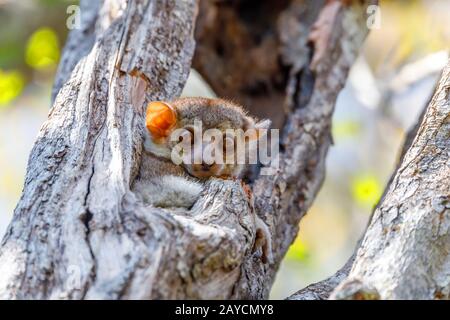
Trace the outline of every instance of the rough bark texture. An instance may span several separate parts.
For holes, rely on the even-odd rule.
[[[376,224],[370,224],[375,214],[380,215],[379,211],[381,207],[385,208],[391,205],[393,188],[397,188],[399,170],[404,170],[403,167],[411,161],[406,158],[412,155],[406,156],[409,149],[422,150],[421,152],[427,152],[425,148],[413,144],[414,141],[420,142],[419,133],[427,131],[432,138],[439,137],[439,141],[435,141],[433,145],[437,144],[444,148],[437,152],[442,155],[441,164],[443,169],[438,172],[442,179],[447,180],[449,176],[448,167],[448,159],[446,164],[445,159],[449,154],[449,142],[444,140],[449,138],[448,120],[449,108],[444,96],[442,96],[440,102],[435,102],[438,98],[439,94],[446,94],[441,91],[446,91],[448,87],[447,80],[448,68],[444,72],[440,82],[440,87],[436,90],[435,97],[428,102],[428,106],[425,106],[415,126],[407,134],[402,148],[400,154],[398,165],[390,180],[384,193],[369,222],[369,227],[376,226]],[[438,294],[432,293],[436,290],[433,280],[424,283],[414,288],[408,288],[405,290],[415,290],[415,288],[420,288],[419,292],[409,292],[405,295],[380,297],[380,294],[371,286],[364,285],[358,278],[346,280],[342,285],[343,289],[338,289],[332,298],[351,298],[355,299],[380,298],[396,298],[400,299],[413,298],[425,299],[434,298],[449,298],[442,293],[444,290],[438,289]],[[300,290],[289,297],[288,300],[321,300],[328,299],[337,286],[346,279],[349,275],[355,260],[357,249],[346,264],[332,276],[322,281],[310,285]],[[443,277],[449,277],[448,254],[448,250],[443,252],[439,241],[434,244],[434,239],[437,239],[433,235],[429,234],[424,238],[418,238],[418,242],[427,241],[429,242],[425,245],[434,250],[438,249],[440,255],[438,259],[431,260],[424,263],[429,269],[442,269]],[[410,263],[416,263],[416,259],[427,259],[428,255],[423,256],[417,255],[415,251],[403,253],[406,249],[398,246],[395,250],[399,251],[398,255],[402,255],[402,259],[410,259]],[[415,223],[414,228],[433,230],[434,227],[442,228],[442,220],[437,221],[434,219],[430,225],[424,225],[430,222],[426,219],[421,219],[420,223]],[[420,209],[423,215],[434,215],[432,207],[428,207],[432,202],[428,202],[425,207]],[[446,127],[444,129],[444,136],[431,133],[437,127]],[[439,198],[440,190],[427,189],[428,197],[433,194]],[[435,117],[437,108],[439,108],[440,117],[434,118],[433,122],[424,120],[427,116]],[[450,188],[448,186],[442,186],[444,193],[448,199],[450,192]],[[448,237],[449,228],[444,226],[442,230],[442,235]],[[446,213],[448,219],[448,207],[438,215],[443,218]],[[410,214],[410,207],[406,207],[404,212],[408,215]],[[401,246],[405,244],[406,240],[396,242]],[[422,295],[425,291],[432,294],[427,296]],[[418,193],[417,196],[424,198],[424,194]],[[386,245],[390,243],[390,239],[387,241],[382,239],[379,241],[386,241]],[[429,181],[425,181],[417,180],[421,183],[429,183]],[[359,249],[362,239],[355,248]],[[414,272],[407,277],[415,277]],[[427,168],[429,164],[420,164]],[[440,226],[432,226],[436,222]],[[427,157],[432,156],[429,154],[421,157]],[[390,225],[394,230],[396,225]],[[433,248],[437,243],[437,249]],[[398,274],[390,276],[398,277]],[[436,183],[430,186],[435,187]],[[378,284],[382,287],[385,284]],[[402,287],[407,282],[403,282]],[[397,264],[394,261],[390,263]]]
[[[428,107],[416,136],[408,150],[387,192],[374,214],[348,277],[332,294],[333,299],[450,299],[450,148],[450,64],[445,69],[435,94]]]
[[[55,84],[56,99],[48,120],[43,126],[30,156],[24,190],[0,249],[0,298],[99,298],[103,299],[154,298],[267,298],[279,264],[298,231],[298,222],[309,207],[323,181],[325,156],[331,142],[330,129],[332,111],[338,93],[344,84],[347,74],[367,31],[365,24],[365,5],[356,0],[351,7],[332,0],[322,12],[322,18],[329,15],[329,5],[335,2],[337,6],[328,24],[319,23],[322,1],[283,1],[283,10],[275,10],[270,22],[254,18],[261,24],[261,34],[273,34],[278,71],[284,78],[275,86],[280,86],[270,99],[276,113],[285,110],[288,117],[284,123],[280,164],[275,175],[259,177],[252,185],[250,194],[239,181],[211,180],[202,197],[190,212],[173,212],[142,206],[129,188],[137,172],[141,155],[145,101],[171,99],[180,93],[188,74],[194,48],[193,31],[197,8],[196,1],[137,0],[133,1],[110,1],[91,5],[99,7],[97,22],[83,17],[87,32],[71,36]],[[261,262],[259,250],[254,252],[256,213],[269,224],[273,239],[274,263],[269,265]],[[223,90],[236,90],[236,100],[247,98],[244,103],[252,110],[257,110],[267,94],[264,89],[242,93],[239,88],[228,88],[225,82]],[[234,13],[244,22],[254,19],[240,14],[239,6],[220,11],[221,2],[208,3],[219,16]],[[83,47],[70,53],[77,38],[92,40]],[[223,62],[231,76],[239,70],[228,65],[233,59],[224,57]],[[271,78],[276,71],[261,71],[261,78]],[[316,54],[323,52],[321,34],[326,38],[326,55]],[[321,31],[311,38],[311,28]],[[204,68],[201,72],[205,75],[214,68]],[[86,11],[93,18],[96,13],[93,9]],[[221,74],[211,75],[211,79],[219,79]],[[252,56],[238,58],[252,61]]]
[[[328,299],[334,290],[341,282],[347,278],[351,270],[357,251],[361,245],[362,239],[357,243],[355,251],[343,267],[330,277],[301,289],[287,298],[287,300],[324,300]],[[411,146],[414,139],[418,131],[427,110],[427,106],[424,107],[415,126],[410,129],[405,138],[396,167],[389,180],[381,198],[374,211],[377,209],[381,202],[383,202],[387,192],[400,166],[403,162],[404,157],[407,151]],[[369,225],[373,216],[373,212],[368,223]]]

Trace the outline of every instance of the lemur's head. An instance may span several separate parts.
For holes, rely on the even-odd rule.
[[[198,178],[207,178],[212,176],[221,177],[237,177],[241,174],[249,160],[248,156],[257,149],[257,141],[268,132],[260,129],[269,129],[270,121],[257,122],[243,111],[241,107],[231,102],[220,99],[196,98],[180,98],[170,102],[157,101],[147,104],[146,127],[149,134],[146,144],[147,150],[155,155],[167,158],[183,166],[188,173]]]

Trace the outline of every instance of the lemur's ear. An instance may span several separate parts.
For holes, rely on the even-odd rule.
[[[266,129],[266,130],[270,129],[271,123],[271,121],[269,120],[262,120],[264,121],[257,122],[255,125],[255,129]]]
[[[255,125],[255,128],[257,132],[257,140],[261,140],[263,138],[267,136],[269,130],[271,125],[271,121],[269,120],[264,120],[259,122],[258,121]]]
[[[256,122],[252,119],[247,117],[246,122],[245,129],[248,130],[252,130],[248,136],[250,140],[251,141],[255,141],[255,142],[267,135],[267,132],[270,127],[272,121],[268,120],[264,120],[259,122]]]
[[[165,102],[161,101],[155,101],[149,103],[147,107],[146,116],[146,126],[148,130],[154,138],[161,138],[166,137],[170,134],[171,130],[175,125],[177,121],[177,116],[176,112],[173,107],[169,104]]]

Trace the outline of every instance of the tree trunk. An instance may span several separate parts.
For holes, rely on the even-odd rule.
[[[331,299],[450,299],[450,171],[450,99],[448,93],[450,86],[450,62],[443,73],[433,98],[422,114],[417,125],[408,133],[401,155],[401,161],[372,217],[367,230],[355,253],[342,269],[328,279],[311,285],[299,291],[287,299],[295,300],[328,299],[331,294]]]
[[[228,50],[209,60],[201,55],[212,44],[202,41],[196,55],[197,65],[220,95],[234,95],[259,115],[263,108],[286,116],[278,122],[283,129],[280,165],[275,175],[257,177],[250,186],[250,192],[238,181],[210,180],[203,195],[189,212],[175,212],[143,206],[129,189],[139,168],[142,149],[145,104],[153,100],[169,100],[179,95],[187,77],[194,50],[194,26],[198,8],[196,1],[143,0],[117,1],[82,3],[82,29],[71,32],[54,86],[55,102],[31,152],[23,192],[0,249],[0,298],[138,299],[161,298],[267,298],[279,263],[298,232],[298,224],[311,204],[323,180],[325,157],[331,141],[330,128],[332,112],[337,95],[345,83],[347,73],[367,32],[365,17],[366,2],[356,1],[350,6],[341,1],[284,1],[267,21],[260,21],[263,30],[257,28],[243,11],[244,3],[201,2],[220,17],[231,15],[245,36],[250,29],[252,37],[244,38],[242,44],[259,52],[271,49],[277,54],[266,62],[279,61],[268,70],[256,69],[257,73],[233,86],[230,80],[218,91],[221,72],[234,76],[240,72],[239,59],[253,61],[252,56],[227,56]],[[272,234],[274,262],[265,265],[260,258],[261,252],[253,250],[255,239],[255,215],[259,215],[268,224]],[[202,7],[198,31],[209,30]],[[256,33],[272,35],[267,41],[256,41]],[[217,74],[212,73],[214,69],[200,64],[217,61]],[[209,23],[228,21],[212,17]],[[270,99],[270,105],[259,104],[266,98]],[[260,6],[276,3],[268,0]],[[83,46],[75,48],[81,40]]]
[[[357,254],[348,278],[334,292],[331,298],[340,299],[357,298],[406,299],[450,299],[450,293],[450,123],[450,63],[444,70],[435,94],[428,107],[420,127],[381,203],[375,212]]]

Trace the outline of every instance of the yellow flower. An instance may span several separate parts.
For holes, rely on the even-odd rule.
[[[25,85],[25,81],[23,75],[18,71],[11,71],[7,72],[0,70],[0,106],[5,106],[18,96],[22,91]]]
[[[346,138],[349,138],[357,136],[360,133],[361,129],[360,125],[361,124],[356,121],[350,120],[346,120],[348,121],[344,121],[334,122],[332,127],[333,137],[337,139],[338,140]]]
[[[56,34],[52,29],[45,27],[40,28],[33,33],[29,39],[27,44],[25,58],[27,64],[36,69],[44,69],[56,65],[59,59],[60,54],[59,43],[58,38]]]
[[[354,198],[359,204],[367,206],[371,206],[376,205],[379,200],[381,196],[382,190],[379,182],[377,178],[371,175],[362,175],[355,178],[352,183],[352,193]]]
[[[297,238],[294,242],[290,247],[286,255],[287,258],[293,260],[302,261],[300,262],[305,262],[308,260],[309,256],[309,251],[305,243],[298,238],[300,237],[297,237]]]

